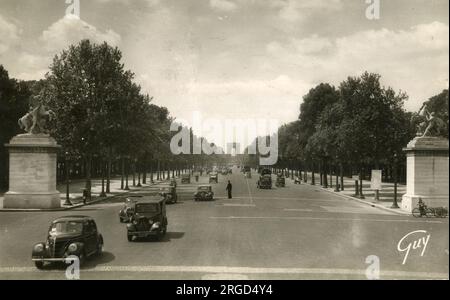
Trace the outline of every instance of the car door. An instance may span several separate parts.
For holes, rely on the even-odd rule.
[[[89,220],[86,224],[85,227],[85,246],[86,254],[88,255],[95,251],[96,251],[97,241],[97,235],[95,223],[94,225],[93,222]]]

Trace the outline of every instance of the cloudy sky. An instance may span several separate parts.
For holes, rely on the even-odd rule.
[[[370,21],[366,16],[367,0],[80,0],[80,19],[66,16],[67,0],[0,0],[0,62],[10,72],[10,76],[22,79],[42,79],[54,55],[69,45],[85,37],[98,42],[105,41],[122,49],[125,66],[134,72],[143,90],[153,96],[156,104],[166,106],[174,117],[192,120],[192,111],[200,111],[203,116],[219,118],[272,118],[284,123],[297,119],[302,96],[313,86],[323,81],[337,85],[348,76],[360,75],[365,70],[380,73],[384,85],[406,92],[410,97],[405,106],[409,110],[417,110],[423,101],[448,87],[449,49],[449,0],[380,0],[380,19]]]

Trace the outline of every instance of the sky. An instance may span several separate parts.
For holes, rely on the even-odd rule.
[[[379,0],[379,18],[370,19],[365,12],[373,0],[80,0],[80,18],[65,13],[74,0],[0,0],[0,63],[8,70],[11,77],[27,80],[43,78],[55,54],[84,38],[97,42],[105,41],[122,49],[124,66],[136,74],[135,80],[141,85],[142,91],[154,97],[154,103],[168,108],[172,116],[192,122],[194,112],[200,112],[202,117],[224,122],[231,119],[274,119],[283,124],[297,119],[302,98],[315,85],[324,81],[337,86],[349,76],[357,76],[366,71],[379,73],[382,77],[382,84],[407,93],[409,98],[404,107],[411,111],[418,110],[424,101],[448,87],[449,49],[449,0]],[[215,133],[206,131],[203,135],[220,145],[224,145]]]

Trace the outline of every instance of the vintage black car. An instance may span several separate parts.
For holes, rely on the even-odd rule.
[[[263,189],[271,189],[272,187],[272,179],[271,175],[272,173],[270,169],[265,168],[260,171],[261,174],[257,182],[257,187]]]
[[[176,203],[177,201],[177,197],[176,188],[173,186],[168,186],[166,187],[162,187],[160,190],[159,194],[166,199],[166,203]]]
[[[211,172],[209,175],[209,183],[218,183],[218,173],[216,172]]]
[[[182,174],[181,179],[181,183],[183,184],[187,183],[188,184],[191,182],[190,178],[190,174]]]
[[[172,186],[176,188],[177,187],[177,183],[175,178],[172,178],[170,182],[170,186]]]
[[[194,200],[197,201],[210,201],[214,200],[214,193],[213,193],[211,185],[201,185],[197,187],[197,192],[194,193]]]
[[[102,253],[104,244],[103,237],[98,231],[95,221],[91,217],[85,216],[72,215],[61,217],[53,221],[49,228],[46,241],[35,244],[32,251],[32,260],[38,269],[42,269],[45,263],[60,262],[64,262],[67,257],[72,256],[77,256],[81,266],[87,257],[94,255],[99,255]]]
[[[278,187],[285,187],[285,178],[283,174],[279,173],[278,175],[277,173],[276,183],[274,184]]]
[[[127,226],[127,238],[130,242],[137,238],[155,237],[161,239],[166,234],[167,230],[168,221],[167,221],[165,201],[164,197],[158,196],[145,196],[139,199],[135,204],[135,209],[131,221]]]

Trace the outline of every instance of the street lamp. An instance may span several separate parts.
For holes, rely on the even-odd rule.
[[[397,201],[397,193],[398,175],[398,168],[397,163],[398,165],[398,160],[397,153],[394,153],[394,199],[391,208],[399,208]]]
[[[65,152],[65,172],[66,190],[66,199],[64,205],[67,206],[72,206],[72,204],[70,200],[69,189],[70,180],[69,179],[69,162],[68,158],[69,154],[68,152]]]
[[[339,181],[339,177],[337,165],[338,165],[338,157],[336,154],[335,161],[335,168],[334,166],[336,179],[335,184],[335,190],[333,191],[338,192],[340,191]]]

